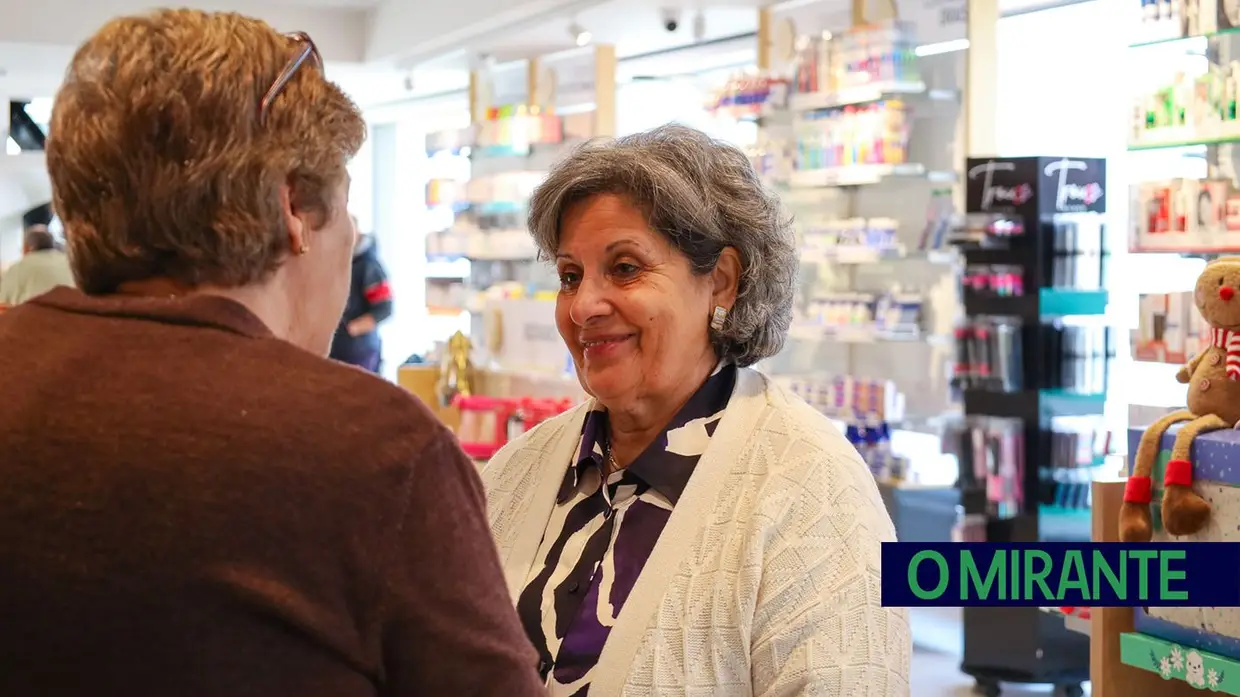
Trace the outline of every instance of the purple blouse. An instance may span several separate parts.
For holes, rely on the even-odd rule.
[[[598,409],[586,415],[577,457],[568,467],[535,562],[516,607],[527,633],[541,656],[540,668],[552,697],[587,697],[592,672],[611,630],[676,504],[727,407],[738,373],[735,364],[720,364],[656,440],[626,468],[602,480],[608,442],[608,414]]]

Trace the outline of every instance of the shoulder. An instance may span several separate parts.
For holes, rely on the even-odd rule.
[[[831,420],[767,376],[752,370],[746,370],[742,372],[744,381],[752,385],[745,393],[737,395],[748,407],[762,409],[755,435],[766,440],[781,441],[787,445],[785,455],[796,457],[849,459],[861,464],[860,456]]]
[[[758,474],[758,503],[769,511],[782,510],[802,520],[819,520],[840,535],[863,534],[873,540],[894,540],[894,531],[872,474],[858,452],[829,419],[787,390],[762,375],[765,406],[749,447],[742,456],[749,460],[743,467]],[[775,516],[776,524],[785,517]]]
[[[264,339],[254,357],[269,367],[266,381],[278,387],[278,391],[260,387],[251,388],[290,409],[298,431],[305,434],[307,443],[330,450],[353,449],[351,462],[358,467],[366,460],[386,462],[414,460],[413,454],[420,452],[442,439],[453,440],[452,434],[420,399],[407,390],[359,368],[313,354],[276,339]]]

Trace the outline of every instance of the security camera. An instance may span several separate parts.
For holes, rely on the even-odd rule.
[[[675,32],[679,28],[681,11],[677,8],[666,8],[661,11],[663,25],[666,31],[671,32]]]

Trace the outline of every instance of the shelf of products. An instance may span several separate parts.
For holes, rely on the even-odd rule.
[[[1240,95],[1240,61],[1228,59],[1240,45],[1235,23],[1240,17],[1227,1],[1207,0],[1203,2],[1143,3],[1140,27],[1142,39],[1135,44],[1132,58],[1148,78],[1134,105],[1129,147],[1133,150],[1172,148],[1231,143],[1240,141],[1240,114],[1236,108]],[[1173,41],[1183,42],[1178,46],[1168,46]]]
[[[1140,183],[1134,186],[1133,222],[1131,227],[1130,252],[1213,253],[1240,250],[1240,192],[1229,178],[1181,179]]]
[[[452,210],[451,223],[426,235],[426,253],[429,265],[452,266],[452,273],[427,273],[427,300],[431,315],[477,315],[489,297],[521,297],[546,289],[550,282],[536,264],[537,250],[524,224],[526,201],[545,176],[546,167],[564,153],[566,136],[578,139],[589,136],[588,115],[568,117],[550,115],[520,104],[486,109],[485,118],[468,130],[429,136],[427,151],[448,151],[469,161],[469,177],[456,180],[432,179],[428,187],[428,202]]]
[[[1131,349],[1134,360],[1182,365],[1210,345],[1210,330],[1195,306],[1192,292],[1146,294],[1140,295],[1138,327],[1132,331]]]
[[[877,479],[884,482],[897,483],[905,481],[910,476],[908,460],[893,452],[891,442],[892,431],[899,428],[904,416],[905,398],[891,381],[862,379],[849,376],[826,377],[820,376],[797,377],[783,376],[778,379],[792,391],[824,415],[840,421],[845,436],[858,451]]]
[[[750,157],[768,182],[782,190],[782,198],[795,216],[803,278],[786,350],[763,366],[775,375],[815,373],[856,377],[885,375],[884,383],[909,395],[908,415],[877,420],[870,414],[841,414],[845,431],[856,434],[859,450],[873,451],[867,441],[886,427],[903,431],[910,422],[928,423],[953,410],[943,368],[950,353],[949,318],[958,308],[952,277],[960,260],[946,239],[957,218],[951,186],[959,180],[948,148],[956,129],[960,95],[955,85],[936,85],[922,72],[911,25],[896,21],[838,31],[809,33],[790,42],[798,48],[787,62],[760,75],[740,74],[726,84],[710,105],[718,115],[757,120],[761,130]],[[883,464],[874,469],[898,472],[906,464]],[[910,201],[927,201],[924,211],[910,207]],[[937,159],[917,159],[920,152],[937,155]],[[940,460],[927,454],[930,465],[941,466]]]
[[[1132,186],[1129,250],[1137,254],[1154,252],[1210,256],[1240,251],[1240,200],[1232,147],[1219,147],[1240,142],[1240,121],[1236,106],[1240,90],[1240,12],[1233,2],[1204,2],[1142,5],[1143,32],[1130,56],[1150,88],[1143,89],[1135,104],[1130,150],[1196,146],[1202,177],[1141,181]],[[1240,611],[1234,608],[1134,608],[1118,638],[1120,663],[1145,671],[1151,682],[1186,692],[1190,689],[1240,695]],[[1181,364],[1211,345],[1211,330],[1196,308],[1191,281],[1184,277],[1181,286],[1172,279],[1161,279],[1157,291],[1138,295],[1138,323],[1131,336],[1132,357],[1138,361]],[[1198,435],[1191,445],[1194,488],[1206,493],[1211,505],[1211,525],[1197,533],[1174,539],[1205,543],[1229,540],[1236,516],[1240,485],[1231,464],[1240,448],[1240,432],[1230,429]],[[1160,501],[1165,471],[1178,429],[1173,429],[1160,439],[1152,476],[1155,502]],[[1135,454],[1146,429],[1139,426],[1128,431],[1128,453]],[[1163,528],[1155,503],[1153,543],[1173,539]],[[1167,64],[1165,69],[1144,75],[1151,54]],[[1133,152],[1132,158],[1150,157],[1141,152]]]

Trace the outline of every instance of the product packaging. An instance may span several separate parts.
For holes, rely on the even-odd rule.
[[[1178,179],[1158,182],[1145,182],[1134,187],[1132,205],[1133,214],[1130,250],[1138,252],[1193,252],[1204,253],[1240,251],[1240,195],[1227,180],[1204,180]]]

